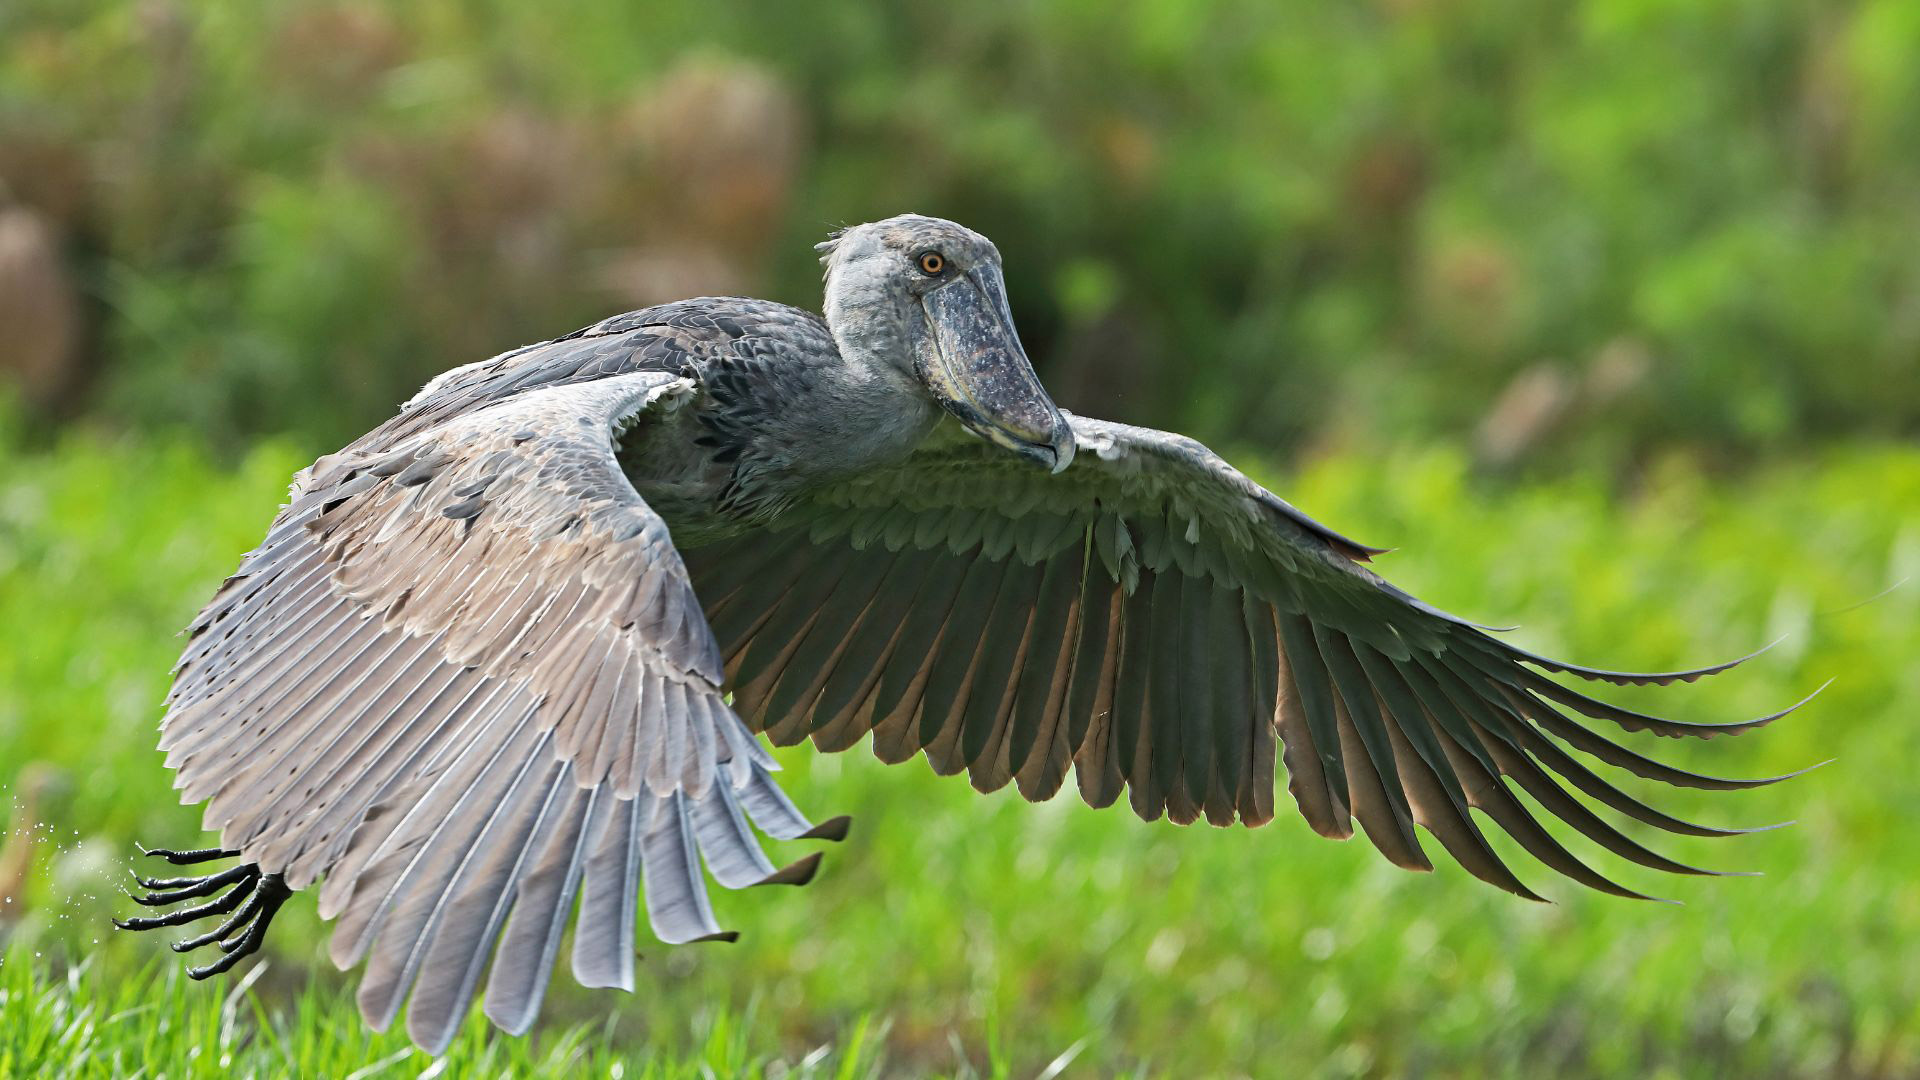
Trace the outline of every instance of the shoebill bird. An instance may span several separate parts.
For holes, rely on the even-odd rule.
[[[194,903],[129,927],[219,923],[174,947],[223,950],[196,978],[227,969],[253,951],[289,892],[316,886],[336,965],[365,964],[357,1001],[368,1023],[385,1028],[406,1005],[409,1036],[429,1052],[447,1047],[475,995],[506,1032],[529,1030],[572,923],[568,966],[583,985],[632,988],[639,905],[664,943],[728,939],[709,909],[705,877],[727,888],[808,880],[819,854],[776,868],[755,837],[839,839],[845,819],[814,825],[774,783],[775,762],[755,738],[843,751],[867,739],[884,762],[925,755],[935,771],[1043,801],[1072,781],[1092,807],[1124,800],[1141,818],[1258,826],[1274,817],[1278,767],[1306,824],[1334,839],[1360,831],[1397,866],[1430,870],[1416,825],[1476,877],[1537,900],[1495,853],[1473,809],[1548,867],[1594,889],[1634,897],[1562,848],[1519,795],[1626,860],[1671,873],[1707,873],[1647,849],[1593,812],[1590,802],[1674,834],[1721,835],[1649,807],[1569,753],[1669,784],[1727,790],[1767,783],[1682,772],[1604,737],[1572,715],[1656,735],[1712,737],[1768,723],[1681,723],[1606,704],[1551,676],[1618,684],[1686,682],[1726,668],[1639,674],[1576,666],[1531,653],[1411,597],[1366,568],[1375,550],[1318,524],[1187,437],[1070,415],[1050,401],[1016,338],[995,246],[953,222],[909,215],[843,230],[823,244],[825,316],[755,299],[705,298],[652,307],[439,375],[382,426],[298,474],[271,530],[191,625],[159,740],[185,802],[202,802],[220,848],[150,853],[175,863],[236,860],[210,876],[146,881],[145,904]]]

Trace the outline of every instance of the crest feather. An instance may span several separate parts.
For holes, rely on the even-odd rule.
[[[819,260],[823,268],[828,267],[834,251],[841,239],[851,230],[851,226],[841,226],[832,229],[829,233],[827,239],[814,245],[814,250],[819,253]]]

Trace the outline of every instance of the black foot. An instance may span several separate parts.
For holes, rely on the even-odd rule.
[[[210,895],[231,886],[225,894],[206,903],[176,910],[161,916],[113,920],[118,928],[137,931],[185,925],[194,921],[231,913],[230,917],[205,934],[173,943],[174,952],[187,952],[216,942],[224,955],[203,966],[189,968],[187,974],[196,981],[230,970],[243,958],[257,951],[275,914],[292,892],[279,874],[263,874],[257,865],[248,863],[202,877],[156,879],[134,878],[148,893],[131,895],[135,902],[147,906],[162,906]],[[143,852],[177,865],[187,865],[238,856],[241,852],[218,849],[179,851],[156,849]]]

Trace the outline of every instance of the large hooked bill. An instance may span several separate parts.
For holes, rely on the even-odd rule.
[[[1072,461],[1075,445],[1072,429],[1041,384],[1016,335],[1000,272],[991,265],[982,265],[929,292],[921,299],[927,323],[913,331],[916,366],[922,379],[941,405],[968,429],[1058,474]]]

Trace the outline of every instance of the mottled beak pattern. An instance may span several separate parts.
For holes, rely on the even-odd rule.
[[[1074,444],[1071,428],[1038,379],[1016,335],[999,270],[985,264],[932,290],[922,298],[925,322],[916,321],[912,328],[916,371],[940,404],[969,430],[1055,472],[1063,471],[1073,458]]]

